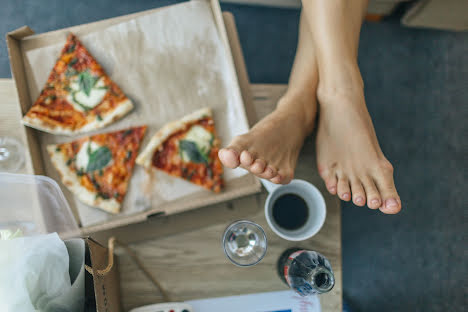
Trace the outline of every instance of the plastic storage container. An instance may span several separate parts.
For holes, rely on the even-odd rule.
[[[69,206],[60,188],[56,182],[49,177],[43,176],[4,173],[0,173],[0,230],[7,229],[15,230],[20,229],[26,236],[56,232],[60,233],[72,231],[77,231],[78,227],[72,214]]]

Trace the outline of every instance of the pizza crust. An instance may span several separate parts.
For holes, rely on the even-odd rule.
[[[184,129],[187,124],[197,121],[205,117],[212,117],[212,110],[209,108],[203,108],[188,115],[178,120],[169,123],[164,126],[158,131],[154,134],[150,141],[143,151],[140,153],[136,159],[136,163],[148,169],[152,168],[151,167],[152,159],[154,153],[166,140],[169,137],[174,133],[180,130]]]
[[[72,135],[91,131],[96,130],[114,122],[121,118],[134,108],[133,104],[130,99],[126,99],[118,104],[113,110],[102,116],[102,120],[99,120],[96,118],[92,121],[88,123],[80,129],[74,130],[57,125],[52,125],[40,119],[36,118],[32,118],[27,115],[23,116],[22,122],[24,125],[43,131],[54,134],[67,135]]]
[[[48,145],[47,150],[50,156],[52,163],[61,175],[62,183],[82,202],[86,204],[114,214],[119,213],[121,204],[114,198],[105,199],[101,198],[96,198],[96,193],[90,191],[81,185],[79,178],[76,173],[71,170],[66,164],[67,160],[61,151],[56,151],[57,145]]]

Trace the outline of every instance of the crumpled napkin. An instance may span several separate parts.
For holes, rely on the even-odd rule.
[[[54,301],[70,290],[71,286],[69,271],[69,258],[66,246],[56,233],[30,237],[18,237],[22,233],[2,231],[0,242],[0,311],[5,312],[56,311]]]

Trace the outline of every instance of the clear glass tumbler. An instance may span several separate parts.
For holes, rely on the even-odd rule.
[[[0,172],[7,172],[14,173],[18,171],[22,167],[24,163],[24,149],[21,143],[17,140],[11,137],[0,137]]]
[[[229,260],[236,265],[241,266],[251,266],[256,264],[262,260],[266,253],[267,249],[267,238],[265,233],[261,226],[253,222],[245,220],[240,220],[229,225],[226,229],[223,235],[223,240],[222,242],[224,251]]]

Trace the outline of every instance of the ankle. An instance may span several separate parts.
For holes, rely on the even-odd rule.
[[[362,89],[364,85],[360,71],[358,66],[357,61],[339,61],[341,60],[331,63],[327,63],[323,66],[319,66],[319,87],[323,89],[332,89],[337,87],[342,88],[353,89],[360,88]]]
[[[364,84],[357,64],[343,64],[332,68],[328,69],[323,79],[320,79],[317,89],[317,96],[319,103],[321,106],[328,103],[338,103],[355,102],[356,99],[364,97]]]

